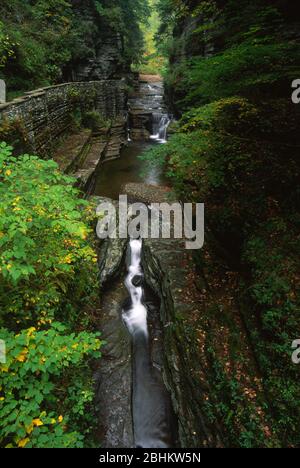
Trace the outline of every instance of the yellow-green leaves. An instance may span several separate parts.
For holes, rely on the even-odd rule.
[[[9,443],[14,447],[68,447],[70,443],[81,444],[81,435],[69,429],[68,425],[74,418],[72,411],[73,407],[81,412],[85,405],[92,400],[88,397],[93,393],[87,389],[78,388],[70,384],[71,395],[67,394],[61,402],[63,388],[62,383],[65,379],[70,379],[72,369],[79,365],[83,373],[86,360],[100,356],[99,350],[102,344],[97,335],[84,332],[77,334],[64,335],[66,328],[60,323],[54,323],[48,331],[38,331],[32,327],[16,335],[5,329],[0,329],[0,337],[6,341],[7,355],[7,363],[0,365],[0,415],[1,427],[0,444],[5,446]],[[63,408],[68,414],[60,414]],[[61,382],[57,390],[57,382]]]
[[[91,215],[87,203],[80,198],[77,190],[73,188],[73,179],[60,173],[55,161],[45,161],[33,156],[25,155],[15,159],[12,155],[12,148],[4,144],[0,144],[0,275],[2,286],[6,293],[1,296],[1,285],[0,289],[1,303],[0,324],[2,314],[9,314],[17,320],[28,316],[30,318],[37,317],[42,320],[53,319],[62,299],[75,280],[76,271],[80,270],[88,278],[96,277],[96,269],[94,259],[96,255],[89,240],[90,229],[88,225]],[[45,310],[47,315],[40,316]]]

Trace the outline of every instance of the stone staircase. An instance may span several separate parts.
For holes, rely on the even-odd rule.
[[[91,193],[96,175],[101,168],[101,165],[107,161],[121,157],[120,156],[122,148],[126,142],[126,119],[120,116],[115,119],[109,128],[99,128],[96,132],[86,129],[82,129],[76,133],[69,136],[61,142],[53,156],[53,158],[58,164],[61,170],[77,179],[76,185],[89,194]]]

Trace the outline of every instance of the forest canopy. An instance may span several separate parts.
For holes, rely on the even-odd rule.
[[[117,33],[121,39],[123,49],[121,53],[122,58],[126,64],[139,62],[143,54],[143,34],[140,26],[146,22],[149,15],[148,0],[2,0],[0,6],[0,76],[6,79],[11,91],[22,91],[32,89],[38,86],[51,84],[70,80],[72,73],[78,65],[95,57],[97,45],[105,35]]]

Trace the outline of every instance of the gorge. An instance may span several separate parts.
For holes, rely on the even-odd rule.
[[[300,405],[299,366],[295,365],[295,342],[299,334],[299,143],[300,105],[296,105],[298,90],[291,96],[291,83],[296,84],[300,65],[299,6],[284,0],[51,0],[2,0],[0,7],[0,79],[6,81],[7,101],[0,95],[0,339],[7,351],[0,363],[0,446],[11,448],[244,448],[300,447]],[[134,210],[140,206],[148,220],[156,216],[154,204],[188,204],[192,221],[184,236],[100,236],[98,226],[105,217],[105,203],[115,207],[116,230],[128,228],[134,217]],[[188,233],[199,227],[198,249],[190,250]],[[171,223],[160,215],[158,225],[160,233]],[[123,213],[118,196],[124,195],[129,204]],[[205,207],[205,242],[203,230],[203,203]]]

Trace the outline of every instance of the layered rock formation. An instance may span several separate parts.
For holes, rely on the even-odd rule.
[[[8,103],[0,105],[0,133],[9,133],[9,129],[18,130],[19,136],[30,150],[40,155],[50,155],[60,139],[71,130],[78,113],[94,110],[101,114],[103,118],[113,118],[124,115],[126,104],[126,85],[124,80],[108,80],[102,81],[69,83],[36,90],[29,93]]]
[[[85,25],[89,39],[86,36],[86,46],[88,46],[88,54],[79,58],[76,62],[72,62],[72,69],[68,71],[69,75],[68,79],[75,81],[85,81],[114,79],[118,79],[130,71],[130,66],[124,59],[124,50],[122,37],[119,33],[112,29],[108,21],[104,18],[100,19],[95,10],[95,2],[88,0],[72,0],[73,9],[80,22]]]
[[[154,125],[155,119],[160,119],[161,115],[166,112],[164,101],[164,93],[163,84],[160,77],[156,77],[154,81],[149,81],[146,76],[141,76],[141,78],[136,77],[135,90],[131,94],[128,101],[129,115],[129,122],[128,120],[130,134],[130,138],[135,141],[138,140],[148,140],[154,132]]]
[[[227,418],[236,419],[237,428],[243,428],[251,414],[256,414],[256,426],[269,437],[270,429],[267,416],[263,410],[266,399],[262,382],[240,313],[240,305],[236,297],[237,274],[222,265],[215,257],[211,248],[212,238],[207,242],[203,250],[195,252],[186,250],[184,239],[144,239],[142,264],[146,283],[160,300],[160,319],[162,326],[163,361],[162,367],[165,384],[172,397],[173,406],[178,422],[178,442],[181,447],[223,447],[232,444],[228,430],[228,419],[221,417],[223,410]],[[169,202],[173,196],[167,188],[149,186],[145,184],[127,184],[123,190],[131,201],[142,201],[147,204]],[[230,410],[232,403],[232,391],[235,396],[234,404],[236,415]],[[239,389],[236,390],[235,378],[239,383]],[[220,362],[224,363],[224,369],[220,366]]]
[[[126,117],[121,115],[108,122],[108,125],[92,130],[83,128],[67,136],[58,146],[52,155],[53,159],[57,162],[61,170],[73,176],[77,179],[77,185],[88,195],[93,192],[95,181],[103,163],[109,160],[119,158],[121,153],[122,148],[126,142]]]
[[[107,341],[107,345],[103,349],[103,353],[96,376],[96,399],[99,406],[99,441],[104,448],[128,448],[133,447],[133,428],[131,406],[132,376],[131,347],[131,339],[121,319],[121,313],[122,305],[127,296],[127,292],[123,282],[123,276],[125,272],[124,263],[127,244],[127,239],[107,239],[99,242],[99,278],[101,290],[101,308],[98,315],[99,319],[98,325],[101,331],[103,340]],[[102,203],[110,201],[118,209],[118,203],[112,200],[100,197],[92,197],[97,206]]]

